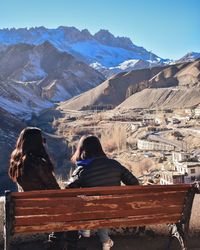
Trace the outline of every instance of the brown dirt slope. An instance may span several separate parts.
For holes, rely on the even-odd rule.
[[[195,95],[194,97],[195,91],[191,89],[188,93],[187,88],[195,88],[200,86],[200,60],[192,62],[179,64],[169,65],[165,67],[157,67],[150,69],[135,70],[127,73],[122,73],[115,75],[98,86],[80,95],[73,98],[66,102],[63,102],[60,106],[61,109],[65,109],[80,110],[86,108],[90,109],[95,105],[103,106],[110,105],[116,106],[120,104],[128,97],[129,97],[133,94],[136,99],[132,98],[133,106],[148,108],[155,104],[156,105],[160,105],[168,107],[179,107],[185,100],[185,96],[189,94],[188,99],[195,99],[191,101],[186,101],[186,106],[190,106],[196,104],[197,101]],[[151,98],[148,101],[143,93],[153,93]],[[179,102],[171,101],[170,100],[174,95],[174,99],[180,98]],[[178,91],[170,89],[170,87],[178,87]],[[153,99],[153,95],[158,96],[158,100]],[[146,89],[156,89],[156,91],[148,90]],[[166,87],[166,92],[162,89]]]
[[[135,70],[130,72],[120,73],[111,77],[98,86],[80,95],[73,98],[68,101],[61,103],[60,107],[63,109],[80,110],[86,106],[99,105],[103,104],[104,105],[112,105],[117,106],[126,99],[127,90],[130,85],[134,85],[140,82],[149,80],[164,68],[160,67],[154,67],[156,68],[149,69]]]
[[[198,87],[196,88],[183,89],[175,88],[157,88],[145,89],[131,96],[118,106],[117,108],[121,109],[125,109],[132,108],[132,109],[139,108],[158,108],[156,107],[163,108],[183,108],[192,107],[198,105],[200,102],[200,88]]]

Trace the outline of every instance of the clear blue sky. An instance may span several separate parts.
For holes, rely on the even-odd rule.
[[[1,11],[0,18],[0,28],[44,26],[50,28],[55,28],[59,26],[74,26],[80,29],[86,28],[93,34],[100,29],[107,29],[116,36],[125,36],[130,37],[135,44],[145,47],[147,50],[151,50],[158,55],[164,58],[170,58],[175,59],[179,58],[188,52],[195,51],[200,53],[200,0],[0,0],[0,7]]]

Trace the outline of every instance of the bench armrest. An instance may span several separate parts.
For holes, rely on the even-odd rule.
[[[195,192],[196,194],[200,194],[200,182],[198,181],[196,181],[192,184],[195,190]]]

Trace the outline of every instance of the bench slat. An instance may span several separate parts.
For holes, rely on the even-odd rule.
[[[14,230],[14,233],[30,233],[39,232],[66,231],[70,230],[89,229],[107,228],[116,227],[122,227],[127,226],[125,227],[140,226],[145,225],[160,224],[164,224],[178,222],[180,218],[180,214],[174,214],[169,217],[169,215],[159,214],[157,214],[153,216],[143,216],[131,217],[124,219],[125,218],[109,219],[103,220],[81,221],[75,221],[68,223],[64,222],[56,223],[50,223],[45,225],[35,226],[16,226]]]
[[[112,204],[118,203],[122,205],[127,202],[131,203],[132,202],[161,202],[168,201],[170,202],[179,200],[177,201],[183,200],[186,194],[185,190],[177,193],[173,191],[171,192],[155,193],[151,193],[147,195],[146,193],[139,194],[123,195],[124,196],[118,195],[112,195],[92,196],[66,197],[62,198],[64,197],[57,198],[57,197],[49,199],[40,199],[42,198],[36,199],[37,198],[29,199],[18,199],[15,202],[16,211],[18,207],[20,208],[25,207],[23,208],[34,207],[54,207],[65,206],[69,208],[70,210],[74,210],[76,211],[81,207],[85,206],[89,209],[92,207],[104,204],[109,204],[106,206],[111,208]]]
[[[13,192],[11,196],[15,199],[28,198],[35,198],[33,197],[41,198],[46,197],[44,198],[57,197],[64,197],[62,196],[68,197],[87,194],[87,195],[118,194],[139,193],[144,193],[144,189],[146,193],[146,194],[153,192],[174,191],[178,192],[179,191],[187,191],[191,186],[190,184],[186,184],[182,185],[181,184],[177,185],[164,185],[142,186],[122,186],[102,187],[86,188],[82,189],[80,188],[76,189],[54,190],[42,190],[38,191],[20,192]]]
[[[131,216],[131,217],[144,216],[156,216],[157,214],[162,215],[167,215],[170,217],[174,214],[179,214],[181,218],[182,207],[178,206],[170,207],[171,206],[166,206],[166,207],[141,209],[141,208],[123,211],[109,210],[107,212],[103,211],[94,211],[93,213],[89,212],[81,213],[83,212],[76,213],[72,213],[56,215],[29,216],[23,217],[16,217],[15,222],[15,226],[44,225],[53,222],[57,223],[58,222],[68,222],[70,223],[74,221],[95,220],[108,219],[125,218]]]
[[[63,206],[62,204],[58,204],[60,205],[56,207],[20,207],[16,208],[15,212],[15,216],[23,216],[40,215],[44,215],[48,214],[51,215],[62,214],[66,213],[65,214],[69,213],[69,211],[71,211],[68,206]],[[124,205],[122,209],[121,207],[115,210],[120,210],[124,211],[125,209],[136,208],[141,208],[139,209],[146,208],[157,208],[162,207],[162,208],[167,206],[170,207],[176,206],[183,207],[183,198],[179,198],[171,203],[168,201],[163,201],[161,204],[160,201],[155,202],[149,201],[151,202],[134,202],[134,205]],[[94,207],[90,208],[90,212],[98,211],[104,209],[105,212],[105,206],[98,206],[98,210],[97,211],[97,207]],[[88,207],[84,207],[82,205],[81,209],[83,213],[88,211]],[[78,211],[74,210],[74,213]]]

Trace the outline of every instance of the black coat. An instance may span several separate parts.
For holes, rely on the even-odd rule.
[[[83,166],[79,166],[76,168],[68,182],[68,187],[72,188],[81,187],[89,187],[110,186],[120,186],[122,181],[125,185],[138,185],[139,183],[136,177],[127,169],[118,162],[118,161],[110,159],[106,157],[101,157],[103,158],[97,158],[93,160],[88,164],[83,164]]]

